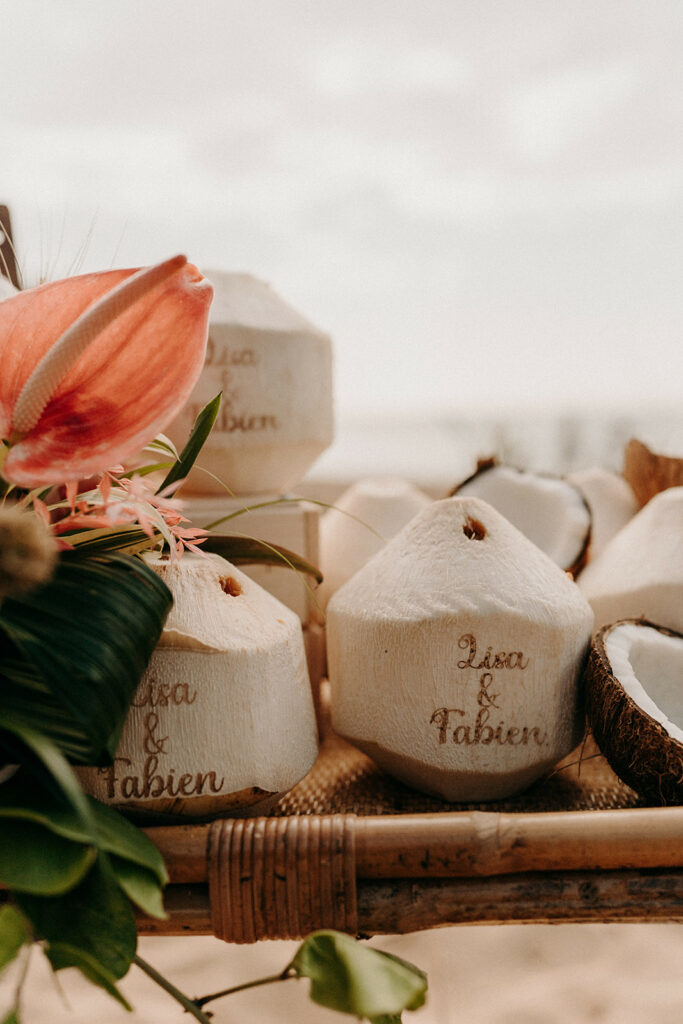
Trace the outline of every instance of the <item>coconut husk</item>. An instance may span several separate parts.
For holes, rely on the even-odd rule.
[[[669,735],[662,725],[641,708],[625,691],[619,679],[615,677],[606,651],[605,640],[609,633],[618,626],[631,623],[652,627],[667,636],[683,638],[682,634],[642,619],[627,619],[602,627],[592,640],[590,653],[584,672],[584,685],[587,717],[599,747],[613,770],[623,782],[650,801],[662,804],[683,804],[683,744]]]
[[[632,488],[640,507],[644,506],[654,495],[666,489],[683,485],[683,458],[671,457],[655,453],[637,439],[630,439],[625,450],[623,476]]]

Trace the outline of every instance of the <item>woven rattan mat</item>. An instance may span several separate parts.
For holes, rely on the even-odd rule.
[[[482,810],[506,812],[601,810],[645,806],[646,802],[618,779],[590,739],[556,767],[553,772],[519,796],[502,801],[476,804],[453,804],[415,791],[386,775],[368,757],[336,735],[328,732],[314,768],[300,783],[282,797],[272,812],[276,816],[313,814],[352,813],[359,815],[382,815],[406,813],[429,813],[459,810]]]

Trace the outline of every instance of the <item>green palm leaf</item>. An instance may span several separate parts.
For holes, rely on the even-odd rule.
[[[93,557],[63,556],[54,577],[44,586],[19,597],[7,598],[0,607],[0,729],[4,712],[50,737],[69,758],[80,763],[103,763],[113,756],[130,701],[159,637],[172,602],[167,586],[139,559],[117,553]]]
[[[311,576],[319,583],[323,581],[321,571],[301,556],[283,547],[254,538],[238,535],[210,535],[202,545],[202,550],[220,555],[234,565],[259,564],[288,568]]]
[[[220,393],[201,410],[196,419],[189,437],[177,460],[173,465],[156,492],[161,493],[172,484],[184,479],[190,471],[213,427],[221,404],[221,395]]]

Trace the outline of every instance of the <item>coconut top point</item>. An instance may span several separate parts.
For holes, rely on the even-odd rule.
[[[90,476],[126,459],[143,447],[181,409],[200,373],[204,361],[212,287],[182,255],[152,267],[93,273],[50,283],[12,295],[0,302],[0,355],[3,371],[0,381],[0,471],[6,480],[20,487],[31,488]]]

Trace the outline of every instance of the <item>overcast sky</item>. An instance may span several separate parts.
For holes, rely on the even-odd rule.
[[[4,23],[0,37],[0,199],[11,206],[18,252],[29,282],[74,271],[145,264],[182,250],[201,267],[244,270],[266,279],[293,305],[331,334],[335,345],[337,408],[343,416],[368,410],[438,416],[531,409],[680,404],[683,355],[681,350],[683,10],[680,0],[417,0],[413,2],[266,0],[162,0],[0,0]]]

